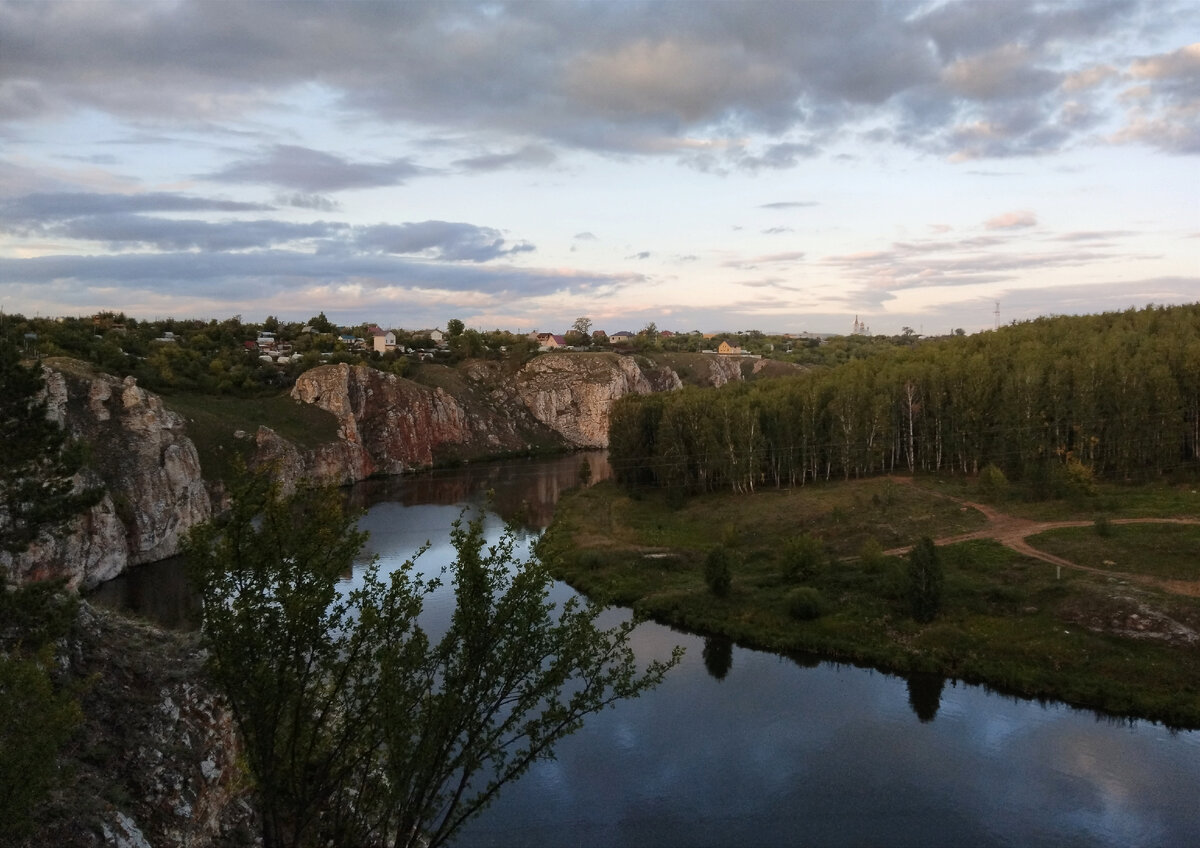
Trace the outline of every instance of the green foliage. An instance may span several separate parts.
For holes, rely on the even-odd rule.
[[[441,845],[536,759],[544,757],[588,715],[657,684],[679,657],[638,670],[628,643],[632,622],[604,631],[594,625],[600,610],[575,599],[556,607],[547,597],[552,580],[540,563],[516,560],[512,532],[490,547],[485,544],[481,520],[456,524],[451,537],[458,557],[449,570],[457,604],[447,633],[433,642],[417,621],[424,598],[438,583],[415,578],[411,561],[387,576],[357,562],[364,539],[335,492],[303,489],[288,497],[256,477],[235,482],[231,512],[222,526],[207,525],[194,531],[186,547],[191,569],[202,595],[212,674],[228,697],[246,746],[246,760],[256,783],[266,846]],[[343,593],[336,583],[351,567],[362,568],[362,587]]]
[[[789,591],[786,599],[788,614],[793,618],[799,621],[810,621],[818,618],[823,614],[825,606],[823,597],[816,588],[805,586],[800,586]]]
[[[1063,484],[1067,495],[1071,497],[1093,497],[1097,492],[1095,476],[1092,468],[1072,457],[1064,465],[1062,471]]]
[[[48,418],[41,370],[37,365],[23,366],[14,347],[0,339],[0,550],[15,554],[25,550],[42,529],[56,525],[97,502],[102,493],[93,489],[76,491],[73,477],[82,465],[83,454],[80,446],[69,443],[62,428]]]
[[[882,569],[886,561],[883,548],[879,540],[874,537],[868,537],[862,544],[859,550],[859,558],[864,568],[870,571],[878,571]]]
[[[980,470],[979,477],[979,489],[983,496],[993,500],[1002,498],[1008,490],[1008,479],[1002,470],[990,462]]]
[[[1097,535],[1104,538],[1110,537],[1113,531],[1111,523],[1106,516],[1100,515],[1094,521],[1094,528]]]
[[[62,779],[58,755],[83,718],[75,692],[56,683],[53,645],[68,632],[78,603],[75,597],[65,592],[61,583],[37,583],[19,587],[0,588],[0,843],[30,833],[35,807]]]
[[[907,567],[907,584],[909,609],[914,620],[924,623],[932,621],[938,614],[941,608],[944,578],[943,570],[937,549],[932,540],[927,536],[921,538],[909,553]]]
[[[447,335],[451,338],[459,336],[464,332],[465,326],[464,322],[459,319],[455,318],[447,321]]]
[[[735,557],[728,547],[721,545],[710,550],[705,559],[704,572],[705,582],[712,594],[721,598],[727,597],[731,591],[732,575],[732,566]]]
[[[808,533],[804,533],[786,540],[783,545],[782,557],[784,577],[788,580],[806,582],[815,577],[824,564],[827,558],[823,543],[817,538]]]
[[[991,465],[1039,497],[1088,497],[1091,479],[1155,478],[1200,464],[1200,304],[1089,316],[1040,319],[989,333],[922,341],[913,334],[879,348],[871,358],[832,355],[838,347],[870,345],[866,337],[820,345],[837,367],[712,390],[685,389],[661,399],[626,399],[621,419],[614,419],[610,455],[622,483],[683,486],[690,491],[751,491],[765,483],[776,486],[902,472],[970,476]],[[981,481],[985,492],[997,497],[1004,485],[992,470]],[[636,407],[653,402],[643,416]]]

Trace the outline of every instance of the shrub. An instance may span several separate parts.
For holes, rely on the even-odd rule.
[[[788,539],[783,546],[783,573],[788,580],[810,581],[819,571],[825,559],[824,547],[821,540],[805,532],[799,536]]]
[[[881,543],[875,537],[870,537],[864,541],[859,550],[859,557],[863,567],[867,570],[872,571],[877,571],[881,570],[885,562],[885,557]]]
[[[1008,481],[1003,471],[995,465],[989,463],[979,473],[979,489],[987,498],[999,498],[1007,491]]]
[[[937,549],[932,540],[927,536],[921,538],[909,554],[907,570],[908,594],[909,605],[912,616],[918,622],[928,622],[933,620],[940,610],[944,577]]]
[[[1087,497],[1094,496],[1097,492],[1095,477],[1092,467],[1081,462],[1071,457],[1063,467],[1061,473],[1062,486],[1069,497]]]
[[[814,588],[805,586],[792,589],[787,596],[787,608],[790,616],[799,621],[809,621],[820,617],[824,611],[824,601],[819,591]]]
[[[705,561],[705,569],[704,573],[705,581],[711,592],[718,597],[727,597],[731,588],[731,566],[733,557],[730,551],[724,546],[719,546],[709,551]]]
[[[1110,537],[1112,534],[1112,526],[1109,520],[1106,516],[1098,516],[1094,522],[1095,532],[1102,537]]]

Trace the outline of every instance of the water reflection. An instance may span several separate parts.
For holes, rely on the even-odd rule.
[[[767,846],[797,844],[840,845],[1200,845],[1194,790],[1200,783],[1200,732],[1175,732],[1141,721],[1097,721],[1093,713],[995,694],[979,686],[947,686],[940,676],[899,677],[805,655],[782,656],[740,648],[725,639],[690,635],[647,622],[633,632],[632,645],[639,659],[666,658],[676,643],[688,649],[683,662],[655,691],[595,716],[556,750],[557,759],[538,763],[462,835],[461,844],[475,846]],[[554,498],[579,479],[579,456],[548,463],[509,463],[374,482],[350,493],[368,512],[362,523],[385,568],[404,562],[427,539],[434,545],[417,567],[432,574],[451,556],[447,532],[464,504],[478,510],[489,487],[496,491],[493,504],[504,520],[517,517],[524,502],[529,539],[548,521]],[[166,582],[125,592],[178,613],[181,569]],[[445,593],[430,599],[423,622],[434,632],[451,611]],[[628,617],[628,610],[607,610],[602,622],[606,627]],[[502,518],[487,518],[489,538],[500,532]],[[572,592],[556,583],[551,598],[560,602]]]
[[[941,703],[941,697],[946,681],[945,677],[936,674],[914,673],[907,677],[908,703],[922,724],[934,721]]]
[[[444,561],[437,549],[448,550],[451,524],[465,507],[477,511],[490,503],[490,511],[515,527],[517,541],[527,546],[534,534],[549,525],[558,497],[586,477],[592,484],[612,476],[605,451],[595,451],[547,459],[524,459],[476,464],[407,476],[365,481],[342,491],[349,509],[372,510],[359,525],[372,534],[357,566],[376,554],[396,567],[428,541],[435,547],[426,561]],[[200,602],[188,581],[182,558],[178,557],[135,567],[98,587],[88,596],[90,601],[128,612],[171,629],[196,629],[200,622]],[[341,575],[346,583],[353,581],[353,569]],[[589,471],[580,472],[584,463]]]
[[[100,585],[87,597],[90,602],[129,612],[169,629],[192,630],[199,627],[201,615],[200,599],[187,578],[183,557],[174,557],[163,561],[136,566],[114,579]]]
[[[704,638],[703,658],[704,664],[709,674],[715,679],[719,681],[724,679],[732,668],[733,654],[733,642],[730,638],[723,636],[709,636]]]
[[[587,476],[589,485],[612,476],[605,451],[594,451],[552,459],[529,459],[466,465],[457,468],[433,470],[414,475],[361,482],[350,490],[349,505],[361,509],[385,501],[407,506],[479,504],[489,497],[492,510],[507,522],[515,522],[526,529],[539,530],[549,526],[557,501],[566,490],[582,484]],[[581,473],[581,464],[588,467],[586,474]]]

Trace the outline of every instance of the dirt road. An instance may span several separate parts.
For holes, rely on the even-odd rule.
[[[1026,539],[1043,532],[1063,528],[1092,526],[1095,522],[1086,520],[1042,522],[1025,519],[1003,513],[988,505],[960,499],[938,492],[931,493],[980,512],[987,520],[987,525],[981,529],[963,534],[935,539],[935,544],[942,545],[976,539],[992,539],[1023,555],[1038,559],[1053,565],[1159,587],[1177,594],[1200,597],[1200,581],[1171,580],[1087,566],[1034,548]],[[1130,518],[1109,520],[1113,525],[1146,523],[1200,525],[1200,519],[1174,518]],[[912,477],[892,477],[892,481],[901,484],[913,485]],[[890,555],[902,555],[910,550],[911,546],[885,551]]]

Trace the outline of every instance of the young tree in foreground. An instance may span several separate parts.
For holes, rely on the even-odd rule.
[[[336,579],[357,562],[365,536],[342,510],[337,492],[302,490],[288,497],[257,479],[235,484],[232,511],[223,527],[208,525],[192,533],[187,552],[204,602],[204,635],[211,651],[213,676],[227,694],[246,745],[246,760],[255,779],[266,846],[442,845],[537,759],[551,757],[555,743],[579,728],[586,716],[656,685],[679,657],[639,670],[628,643],[632,622],[602,631],[595,622],[599,609],[575,598],[557,607],[547,599],[551,579],[541,563],[516,559],[511,532],[491,547],[485,544],[481,520],[456,524],[451,537],[458,556],[449,569],[457,604],[447,634],[432,641],[417,621],[424,598],[438,583],[413,577],[413,561],[384,576],[373,561],[365,566],[361,588],[339,593]]]

